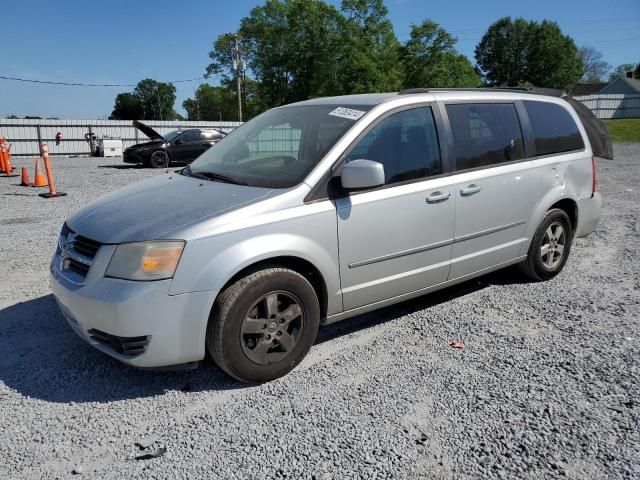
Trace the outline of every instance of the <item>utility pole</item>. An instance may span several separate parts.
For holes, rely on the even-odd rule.
[[[163,120],[162,115],[162,109],[160,101],[159,88],[159,82],[156,86],[156,90],[158,103],[158,108],[159,116],[161,121]]]
[[[197,121],[200,121],[200,101],[197,88],[194,88],[194,98],[196,99],[197,111]]]
[[[237,33],[232,33],[231,35],[235,41],[233,49],[233,68],[235,71],[236,75],[238,110],[238,120],[242,123],[242,102],[241,83],[244,70],[244,60],[243,62],[240,46],[240,41],[239,37]]]

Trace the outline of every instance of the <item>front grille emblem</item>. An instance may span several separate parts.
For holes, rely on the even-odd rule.
[[[73,246],[73,242],[74,242],[77,235],[73,233],[69,233],[67,237],[59,242],[59,246],[61,251],[60,256],[60,270],[63,271],[68,267],[69,263],[69,252]]]

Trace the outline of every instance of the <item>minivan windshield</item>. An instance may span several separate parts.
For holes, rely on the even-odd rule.
[[[288,188],[299,184],[316,164],[346,131],[371,108],[370,106],[328,105],[308,105],[281,107],[267,111],[236,129],[203,154],[187,168],[183,169],[183,174],[259,187],[276,188]]]

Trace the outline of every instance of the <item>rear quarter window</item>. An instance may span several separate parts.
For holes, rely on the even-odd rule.
[[[523,101],[529,117],[534,137],[536,152],[537,156],[554,154],[584,149],[584,143],[582,137],[574,120],[567,110],[558,104],[539,101]]]
[[[224,137],[223,136],[220,132],[214,131],[209,131],[205,130],[201,132],[201,133],[203,140],[208,141],[219,140]]]

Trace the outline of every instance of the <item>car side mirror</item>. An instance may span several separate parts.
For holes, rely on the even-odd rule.
[[[341,186],[346,190],[355,190],[368,188],[372,188],[384,185],[385,179],[384,166],[380,163],[374,161],[363,159],[358,159],[353,161],[346,163],[342,169],[341,174]]]
[[[176,145],[179,145],[183,143],[182,139],[179,139],[179,138],[175,140],[172,142]]]

